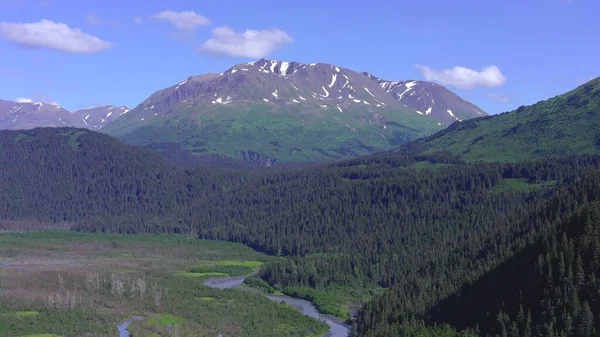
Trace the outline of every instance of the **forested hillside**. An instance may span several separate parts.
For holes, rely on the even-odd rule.
[[[533,244],[528,246],[485,276],[439,304],[429,312],[429,318],[433,321],[450,323],[460,328],[478,325],[482,331],[491,335],[515,337],[522,336],[596,336],[600,327],[599,277],[600,273],[600,203],[595,202],[576,211],[573,215],[562,221],[549,224],[541,231],[540,238]]]
[[[511,319],[504,317],[500,310],[512,310],[523,301],[519,291],[520,286],[524,291],[533,291],[538,285],[530,283],[537,275],[527,275],[540,268],[536,263],[545,263],[537,260],[540,250],[531,245],[544,239],[539,237],[551,229],[552,224],[565,218],[568,213],[579,212],[579,206],[597,209],[598,203],[589,204],[591,200],[599,200],[598,187],[600,183],[600,175],[597,171],[585,174],[568,187],[556,190],[555,196],[544,202],[545,206],[529,207],[533,212],[523,218],[510,230],[495,231],[479,244],[465,243],[434,264],[444,266],[432,275],[433,282],[423,285],[418,278],[392,286],[387,295],[366,305],[358,320],[358,330],[360,336],[387,336],[392,335],[411,336],[403,333],[415,320],[430,323],[449,323],[460,329],[467,328],[478,329],[483,336],[515,336],[500,332],[497,319],[499,314],[508,329],[512,323]],[[544,306],[529,307],[538,327],[533,336],[551,336],[538,329],[555,315],[544,311],[548,307]],[[574,296],[571,291],[556,289],[546,289],[552,293],[552,303],[572,301],[565,295]],[[440,296],[431,296],[430,292],[445,288],[450,292]],[[534,291],[544,292],[543,279],[537,276],[537,283],[542,288]],[[599,270],[594,267],[588,271],[595,275]],[[526,258],[534,253],[533,263]],[[414,306],[415,303],[430,303],[424,306]],[[537,295],[529,293],[528,300]],[[510,311],[514,320],[516,311]],[[539,323],[543,314],[545,322]],[[556,330],[565,328],[556,325]]]
[[[600,195],[600,156],[574,156],[520,163],[470,164],[451,154],[408,155],[401,152],[385,153],[333,164],[257,171],[208,169],[182,170],[168,165],[150,151],[122,144],[107,136],[76,129],[38,129],[29,131],[0,132],[0,219],[68,222],[74,230],[128,233],[156,233],[173,232],[194,233],[197,237],[241,242],[259,250],[286,257],[265,265],[260,276],[272,285],[326,289],[330,287],[375,284],[388,288],[385,294],[366,305],[355,322],[354,331],[358,336],[453,336],[452,327],[433,327],[433,323],[448,323],[457,330],[478,329],[482,335],[505,336],[495,323],[499,312],[505,326],[512,329],[513,321],[520,330],[524,326],[517,316],[521,302],[512,299],[501,306],[502,291],[489,295],[489,308],[469,299],[481,296],[477,287],[484,287],[487,279],[511,293],[510,286],[527,291],[530,283],[508,285],[493,279],[521,278],[522,272],[505,267],[514,258],[529,266],[529,256],[544,255],[540,267],[548,274],[547,263],[551,263],[555,283],[547,288],[551,296],[551,304],[531,305],[536,295],[522,299],[524,313],[531,311],[532,334],[549,321],[545,317],[555,317],[557,322],[551,329],[564,331],[563,318],[559,318],[559,305],[574,292],[564,287],[556,289],[559,279],[574,262],[565,256],[565,268],[560,270],[560,253],[581,255],[586,281],[574,285],[582,299],[588,299],[585,286],[594,285],[596,246],[588,244],[566,248],[557,240],[556,250],[546,254],[535,244],[549,235],[552,224],[578,222],[577,213],[583,207],[595,208]],[[581,299],[580,309],[567,311],[575,323],[587,306]],[[469,317],[454,317],[457,310],[469,310]],[[577,242],[577,232],[567,232],[567,239]],[[596,305],[587,303],[592,314],[600,314]],[[542,315],[549,305],[555,314]]]
[[[127,214],[166,214],[168,209],[175,209],[181,205],[178,198],[185,193],[185,175],[177,172],[149,150],[123,144],[110,137],[86,130],[67,128],[55,129],[46,128],[27,131],[0,131],[0,191],[0,215],[5,219],[49,220],[59,222],[81,220],[98,216],[117,216]]]
[[[414,142],[410,146],[414,151],[422,153],[431,153],[439,151],[449,151],[469,161],[523,161],[552,156],[561,156],[575,154],[600,154],[600,78],[596,78],[567,93],[542,101],[530,106],[522,106],[513,111],[497,115],[481,117],[461,122],[456,122],[446,129],[433,135]]]

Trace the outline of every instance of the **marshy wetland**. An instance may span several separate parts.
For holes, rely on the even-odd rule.
[[[327,324],[304,315],[291,305],[270,300],[257,290],[213,288],[204,284],[207,280],[217,277],[234,277],[252,274],[271,258],[239,244],[200,240],[184,236],[169,236],[86,234],[67,232],[41,232],[37,233],[0,233],[0,336],[54,337],[58,336],[71,337],[119,336],[118,326],[127,321],[132,322],[126,327],[132,336],[282,336],[315,337],[324,335],[329,329]]]

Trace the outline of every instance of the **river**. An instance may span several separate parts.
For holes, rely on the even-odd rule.
[[[324,321],[330,326],[330,331],[322,337],[348,337],[350,328],[339,319],[326,315],[320,314],[311,302],[304,300],[287,296],[282,296],[267,294],[265,294],[266,297],[274,301],[283,301],[295,307],[305,315],[316,319]],[[243,283],[246,277],[226,277],[224,278],[210,279],[204,282],[204,285],[212,288],[223,289],[232,289],[237,287]],[[132,337],[127,330],[127,328],[132,322],[131,320],[118,325],[119,337]],[[141,319],[142,317],[137,316],[133,319]]]
[[[118,329],[119,337],[131,337],[131,335],[127,329],[129,326],[133,321],[141,320],[145,317],[139,316],[134,316],[131,320],[124,322],[118,325]]]
[[[311,302],[304,300],[287,296],[281,296],[266,294],[266,297],[272,300],[285,302],[295,307],[305,315],[313,318],[325,321],[330,327],[329,332],[322,337],[348,337],[349,333],[349,327],[338,319],[327,315],[320,314]],[[245,278],[246,277],[227,277],[225,278],[212,279],[204,282],[205,285],[209,287],[221,289],[228,289],[235,288],[242,284]]]

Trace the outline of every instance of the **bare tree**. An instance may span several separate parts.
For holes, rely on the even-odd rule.
[[[93,272],[88,272],[86,276],[85,285],[86,290],[90,291],[99,289],[100,284],[100,278],[98,274]]]
[[[60,290],[64,290],[64,288],[65,282],[63,277],[62,274],[58,274],[58,280],[59,288]]]
[[[113,274],[111,276],[111,294],[116,297],[122,297],[125,292],[125,286],[124,281],[120,279],[117,275]]]
[[[152,283],[151,286],[151,291],[154,301],[156,307],[159,307],[161,303],[162,295],[162,291],[159,286],[155,283]]]

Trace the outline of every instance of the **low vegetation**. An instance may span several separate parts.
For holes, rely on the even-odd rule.
[[[136,316],[142,316],[142,320],[134,320],[128,329],[136,336],[248,336],[311,336],[318,331],[323,331],[325,324],[304,316],[296,310],[272,301],[259,294],[240,290],[224,291],[203,286],[204,279],[225,274],[217,271],[227,269],[233,275],[252,272],[270,258],[238,244],[200,240],[183,236],[170,236],[86,234],[67,232],[42,232],[38,233],[0,233],[0,256],[8,260],[10,267],[0,267],[0,337],[29,336],[43,337],[54,336],[69,337],[116,336],[118,324]],[[186,272],[197,268],[203,272]]]
[[[536,183],[527,181],[527,179],[504,179],[492,189],[492,193],[519,193],[534,192],[539,190],[545,187],[551,187],[556,185],[557,181],[553,180],[540,182]]]

